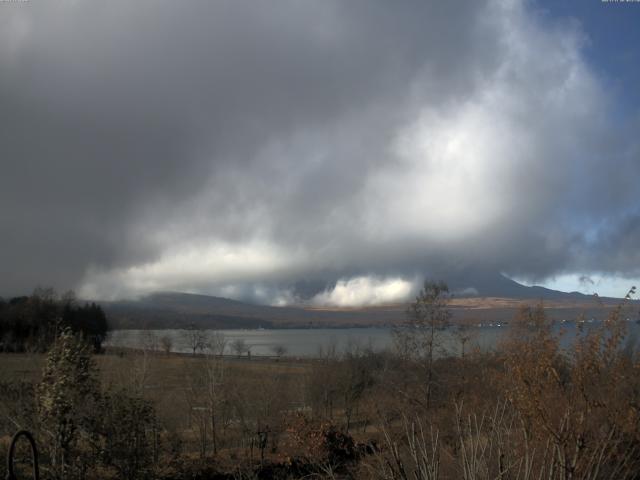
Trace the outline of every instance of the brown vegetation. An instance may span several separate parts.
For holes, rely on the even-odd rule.
[[[93,356],[67,332],[60,335],[46,357],[38,354],[3,354],[0,372],[0,446],[17,428],[31,429],[42,448],[42,467],[45,478],[288,478],[455,479],[548,480],[633,478],[640,465],[640,375],[640,358],[625,345],[625,325],[617,308],[602,326],[582,333],[570,348],[563,348],[562,337],[552,333],[551,323],[542,305],[522,306],[498,351],[489,354],[467,349],[464,356],[435,357],[439,329],[448,321],[446,289],[427,285],[416,301],[396,352],[377,353],[354,345],[340,356],[330,349],[314,360],[294,361],[281,354],[273,360],[250,358],[238,351],[239,358],[219,356],[224,339],[198,339],[197,355],[172,355],[162,349]],[[464,330],[460,342],[468,342]]]

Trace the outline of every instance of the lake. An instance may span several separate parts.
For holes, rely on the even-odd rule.
[[[315,328],[313,329],[265,329],[204,331],[209,338],[219,335],[223,336],[225,341],[225,354],[234,354],[232,344],[239,340],[244,341],[253,356],[274,356],[276,347],[284,348],[286,356],[301,357],[317,357],[334,348],[338,355],[353,347],[368,348],[379,351],[393,348],[393,337],[391,328]],[[153,350],[162,350],[161,339],[166,336],[170,339],[172,352],[191,353],[187,330],[113,330],[104,345],[109,346]],[[474,348],[478,348],[483,351],[494,349],[509,330],[509,326],[493,326],[473,326],[469,330],[472,336],[466,347],[467,351]],[[553,328],[557,332],[564,331],[562,342],[566,347],[575,339],[579,331],[578,325],[574,322],[556,323]],[[456,355],[460,353],[460,343],[452,328],[442,332],[442,343],[449,354]],[[640,326],[635,322],[627,322],[628,328],[627,343],[635,345],[640,333]],[[599,322],[587,322],[581,325],[585,331],[600,325]]]

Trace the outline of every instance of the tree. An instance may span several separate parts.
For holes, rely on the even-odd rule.
[[[41,383],[37,386],[38,404],[38,411],[43,428],[50,436],[48,447],[54,478],[65,478],[75,476],[86,467],[80,438],[87,435],[88,427],[92,422],[92,417],[97,409],[93,408],[99,398],[99,386],[96,374],[97,368],[91,358],[90,351],[86,343],[72,333],[71,328],[65,328],[60,332],[47,356]]]
[[[227,342],[225,336],[219,332],[215,332],[209,337],[209,341],[207,345],[208,356],[223,356],[226,348]]]
[[[285,346],[281,345],[272,345],[271,350],[277,357],[281,357],[287,353],[287,350]]]
[[[102,343],[106,337],[108,328],[107,319],[101,307],[93,303],[79,306],[74,293],[70,291],[60,296],[52,289],[37,288],[31,296],[17,297],[11,299],[7,302],[0,303],[0,349],[7,351],[46,351],[55,339],[60,329],[66,327],[70,328],[73,333],[80,333],[84,339],[93,345],[94,352],[99,353],[102,349]]]
[[[189,410],[190,425],[192,418],[195,418],[196,429],[199,439],[200,453],[203,458],[206,454],[210,434],[213,455],[217,454],[219,441],[218,434],[220,427],[220,414],[224,401],[224,393],[223,384],[225,368],[224,359],[222,355],[225,345],[224,335],[217,333],[212,336],[212,340],[201,360],[194,365],[189,365],[185,373],[189,388],[184,391]]]
[[[78,305],[74,291],[69,291],[61,296],[60,301],[62,324],[71,328],[74,333],[80,332],[86,340],[92,344],[94,353],[102,353],[102,344],[106,338],[108,330],[108,324],[106,316],[101,307],[93,302],[82,306]]]
[[[235,340],[234,340],[231,345],[233,350],[239,358],[240,357],[241,357],[243,353],[248,352],[249,352],[250,348],[251,347],[248,347],[244,339],[239,338]]]
[[[476,337],[476,333],[469,324],[460,324],[454,330],[453,334],[460,346],[460,356],[464,361],[467,351],[466,347],[468,343]]]
[[[170,353],[173,345],[173,342],[170,336],[166,335],[165,335],[160,338],[161,349],[162,347],[163,352],[167,355]]]
[[[334,406],[338,402],[339,394],[339,378],[342,371],[339,362],[336,344],[332,343],[325,348],[319,347],[317,355],[317,360],[311,363],[310,368],[310,372],[306,385],[307,391],[306,395],[314,413],[318,416],[327,419],[333,420]]]
[[[107,392],[102,396],[100,405],[101,415],[95,427],[96,435],[102,448],[97,449],[100,453],[100,459],[105,466],[112,467],[117,473],[119,478],[133,479],[148,478],[153,463],[156,429],[156,416],[151,402],[138,396],[132,396],[123,391]]]
[[[403,352],[409,359],[417,362],[422,375],[422,382],[425,389],[425,407],[430,408],[434,382],[434,362],[437,351],[442,345],[441,332],[448,327],[450,323],[451,313],[448,308],[450,297],[448,286],[442,282],[425,281],[424,285],[407,311],[406,321],[398,328],[393,331],[397,344],[402,346]]]
[[[342,407],[345,421],[344,428],[347,434],[351,427],[352,419],[357,410],[359,402],[364,395],[367,388],[369,388],[373,385],[374,381],[375,356],[372,350],[368,349],[362,350],[357,345],[352,345],[347,348],[340,366],[338,370],[337,387],[343,403]]]
[[[205,379],[204,383],[206,412],[210,421],[213,455],[217,454],[218,446],[218,413],[219,407],[223,399],[222,389],[224,374],[224,361],[223,356],[226,344],[226,340],[223,334],[216,332],[211,338],[208,348],[208,353],[205,357],[204,365],[205,369]]]
[[[183,337],[188,346],[192,351],[192,353],[195,357],[197,350],[203,351],[207,347],[208,341],[208,337],[207,332],[203,329],[197,327],[193,324],[190,324],[185,331],[184,329]]]

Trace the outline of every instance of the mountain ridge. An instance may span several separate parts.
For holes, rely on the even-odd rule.
[[[343,308],[306,305],[276,306],[254,304],[228,298],[180,292],[162,291],[148,294],[136,300],[125,300],[110,302],[101,302],[113,328],[184,328],[191,325],[201,328],[238,329],[245,328],[292,328],[328,326],[334,327],[379,326],[395,324],[403,320],[409,302],[383,305]],[[538,300],[548,303],[547,308],[552,316],[567,317],[580,310],[599,317],[602,309],[607,310],[622,300],[618,299],[599,298],[597,303],[591,296],[576,292],[562,292],[538,286],[527,287],[499,274],[501,278],[494,276],[483,276],[492,280],[480,288],[474,287],[479,295],[456,295],[451,305],[454,320],[467,321],[483,318],[511,319],[520,306]]]

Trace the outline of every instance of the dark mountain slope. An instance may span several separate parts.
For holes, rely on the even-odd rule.
[[[245,328],[278,328],[331,326],[336,327],[387,325],[399,322],[405,317],[406,305],[400,304],[374,307],[343,309],[300,307],[276,307],[252,304],[220,297],[172,292],[159,292],[134,300],[102,303],[112,328],[182,328],[192,325],[204,328],[222,329]],[[450,278],[449,283],[459,302],[451,306],[455,319],[490,321],[494,319],[507,320],[513,316],[519,305],[539,300],[545,301],[554,317],[572,319],[580,312],[599,317],[597,303],[589,296],[578,293],[565,293],[541,287],[526,287],[500,274],[475,272]],[[610,307],[620,300],[603,299]],[[478,294],[469,295],[471,289]]]
[[[465,272],[449,276],[448,284],[453,291],[458,291],[462,292],[472,289],[477,292],[476,296],[485,297],[492,297],[526,299],[558,300],[569,299],[579,300],[588,298],[588,296],[581,293],[575,292],[568,293],[537,286],[525,286],[497,272],[475,271],[465,271]]]

